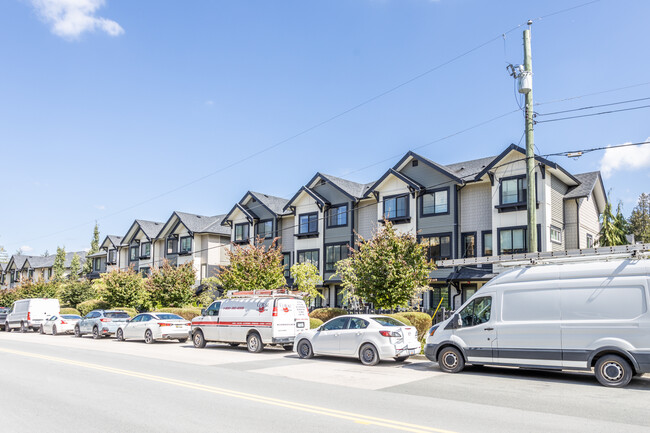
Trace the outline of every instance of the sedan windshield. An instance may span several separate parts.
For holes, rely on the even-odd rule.
[[[131,317],[125,312],[106,312],[105,315],[108,318],[124,318],[128,319]]]
[[[385,316],[380,316],[376,317],[372,317],[372,320],[376,321],[378,323],[383,326],[406,326],[405,324],[393,318]]]
[[[161,313],[155,315],[161,320],[184,320],[183,318],[175,314]]]

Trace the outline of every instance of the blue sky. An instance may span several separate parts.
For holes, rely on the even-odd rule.
[[[366,0],[191,2],[108,0],[7,0],[0,3],[0,170],[4,198],[0,207],[0,243],[12,254],[18,247],[33,255],[64,245],[68,251],[87,248],[96,219],[102,234],[124,235],[134,218],[165,221],[174,210],[210,215],[225,213],[249,189],[288,198],[317,171],[365,182],[375,180],[405,152],[518,108],[511,78],[505,70],[506,63],[522,63],[522,27],[384,96],[240,164],[230,165],[361,103],[525,22],[586,1]],[[544,102],[650,82],[647,23],[650,2],[639,0],[604,0],[535,21],[532,27],[535,102]],[[647,140],[650,135],[650,110],[635,111],[537,125],[535,139],[540,154]],[[650,150],[620,151],[594,152],[577,160],[554,158],[572,173],[607,169],[605,184],[614,202],[622,200],[628,214],[640,193],[649,190]],[[442,164],[497,154],[522,136],[523,120],[517,112],[475,129],[418,149],[420,153]],[[538,113],[650,97],[650,84],[536,107]],[[217,172],[185,188],[180,186]]]

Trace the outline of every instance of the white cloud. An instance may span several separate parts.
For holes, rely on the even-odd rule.
[[[51,25],[51,31],[55,34],[67,39],[74,39],[79,37],[83,33],[89,31],[101,30],[112,36],[117,36],[124,33],[124,29],[116,22],[112,20],[95,16],[95,12],[105,4],[105,0],[31,0],[32,4],[43,20]]]
[[[610,148],[606,150],[601,162],[600,169],[604,178],[610,178],[614,172],[621,170],[630,171],[650,167],[650,143],[645,145],[633,146],[618,148]],[[649,137],[646,141],[650,141]]]
[[[101,204],[103,205],[95,205],[95,208],[99,210],[104,210],[106,209],[105,205]]]
[[[214,105],[214,101],[210,100],[207,100],[205,103],[206,106],[210,106]]]
[[[33,248],[27,245],[24,245],[20,247],[20,251],[21,249],[23,253],[27,253],[33,251]]]

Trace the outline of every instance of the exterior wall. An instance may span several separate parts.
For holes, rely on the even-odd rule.
[[[321,273],[322,273],[324,267],[323,246],[323,237],[324,223],[323,214],[314,201],[308,194],[302,194],[299,200],[294,203],[296,208],[293,226],[293,236],[299,233],[299,216],[306,213],[317,212],[318,218],[318,236],[310,238],[299,238],[294,236],[294,252],[292,264],[297,262],[298,252],[305,250],[319,250],[319,263],[318,267]]]
[[[593,192],[592,192],[589,197],[580,199],[579,206],[579,221],[580,227],[579,248],[587,248],[587,234],[592,235],[595,246],[598,239],[598,234],[600,230],[599,214]]]
[[[283,252],[289,252],[293,253],[294,249],[294,244],[295,240],[294,238],[296,218],[292,215],[282,217],[279,224],[281,229],[280,240]],[[292,254],[292,265],[294,261]]]
[[[564,210],[564,197],[569,187],[550,173],[546,176],[548,181],[550,178],[550,223],[548,232],[549,234],[549,242],[553,251],[562,251],[566,249],[566,238],[567,232],[565,224]],[[550,240],[550,225],[551,225],[562,230],[562,242],[559,244]]]
[[[383,203],[385,197],[397,195],[408,194],[409,200],[409,207],[410,221],[405,223],[396,224],[394,227],[398,230],[403,232],[415,234],[417,230],[416,229],[416,199],[410,193],[406,184],[393,176],[389,176],[383,183],[380,188],[375,190],[379,193],[379,197],[377,205],[377,220],[382,221],[384,216]]]
[[[379,225],[377,218],[378,212],[378,205],[373,199],[365,199],[359,203],[354,213],[355,219],[354,223],[356,232],[365,239],[372,237],[378,229]]]
[[[578,211],[577,204],[575,199],[564,200],[565,231],[565,245],[567,249],[575,249],[579,248],[578,239]]]
[[[483,246],[482,232],[492,230],[492,189],[489,181],[486,181],[478,183],[465,185],[459,192],[459,213],[460,233],[475,232],[477,236],[477,256],[482,256]],[[496,242],[493,234],[493,252],[495,251]],[[461,244],[458,251],[462,251],[462,246]]]
[[[233,215],[231,231],[231,242],[235,243],[235,225],[245,223],[249,225],[249,242],[252,242],[254,238],[254,228],[252,224],[250,224],[246,216],[240,211],[236,210]]]

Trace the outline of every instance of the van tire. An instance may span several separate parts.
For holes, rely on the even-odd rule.
[[[400,363],[405,361],[405,360],[409,358],[409,356],[400,356],[402,357],[398,357],[394,358],[396,362]]]
[[[74,336],[78,338],[82,337],[82,335],[80,331],[80,327],[79,326],[75,326],[74,331]]]
[[[369,366],[373,366],[379,363],[380,358],[377,350],[373,344],[367,343],[362,346],[359,351],[359,358],[362,364]]]
[[[456,348],[452,346],[448,346],[443,348],[438,355],[438,361],[440,369],[444,372],[451,373],[458,373],[464,369],[465,363],[462,355],[460,351]]]
[[[206,341],[203,334],[201,330],[197,330],[193,333],[192,340],[195,348],[204,348],[206,345]]]
[[[308,340],[304,339],[298,343],[297,350],[297,352],[300,358],[305,359],[313,358],[314,355],[313,350],[311,343]]]
[[[631,381],[633,374],[632,368],[628,361],[617,355],[610,354],[600,357],[595,365],[595,375],[598,381],[603,385],[609,387],[625,387]]]
[[[247,337],[247,348],[249,352],[254,353],[260,353],[264,349],[264,345],[262,342],[260,335],[256,332],[251,332]]]

